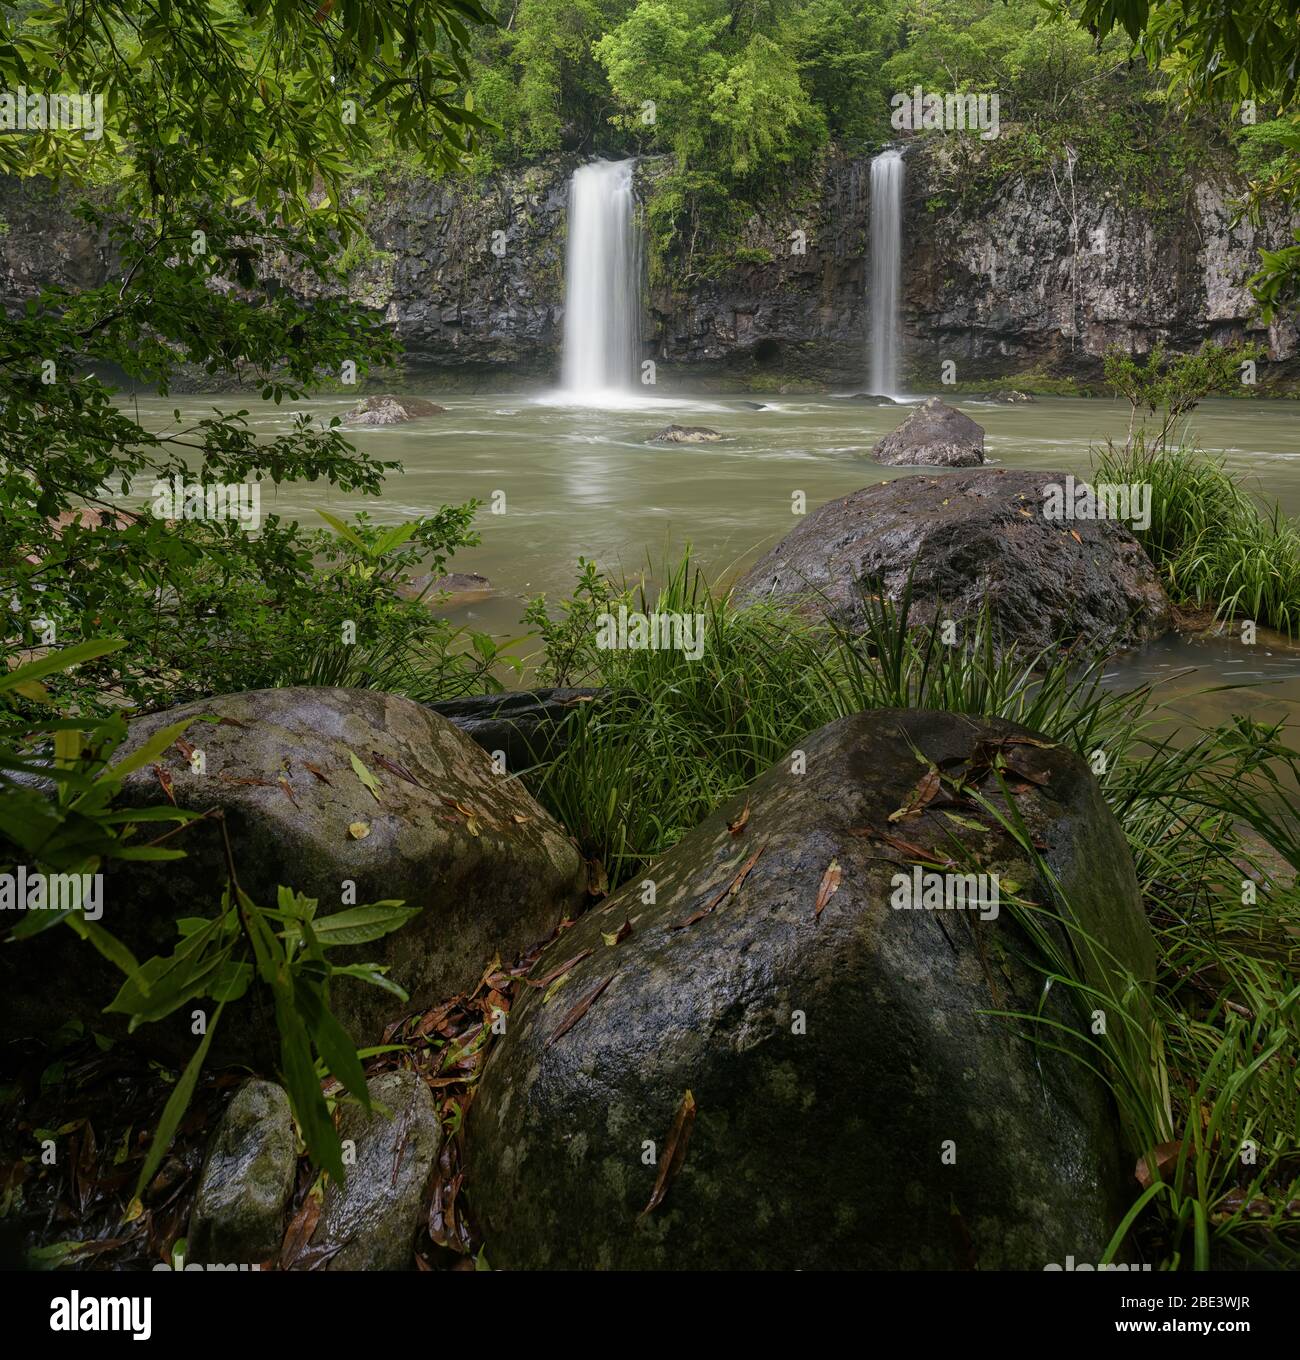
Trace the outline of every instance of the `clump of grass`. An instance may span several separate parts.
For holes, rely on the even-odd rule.
[[[1300,838],[1288,805],[1300,755],[1282,745],[1278,731],[1236,720],[1182,748],[1168,742],[1121,753],[1114,777],[1102,784],[1130,842],[1157,948],[1157,982],[1150,1003],[1135,988],[1099,990],[1088,982],[1074,955],[1051,951],[1050,934],[1040,948],[1045,985],[1062,984],[1078,994],[1085,1016],[1101,1009],[1109,1018],[1100,1038],[1083,1025],[1063,1042],[1035,1016],[1019,1015],[1033,1041],[1078,1054],[1109,1082],[1136,1162],[1148,1183],[1116,1230],[1105,1259],[1136,1253],[1166,1268],[1296,1268],[1300,1260],[1300,900],[1294,885]],[[1050,904],[1013,901],[1010,909],[1028,930],[1043,916],[1077,940],[1078,927],[1058,887]],[[1016,838],[1037,866],[1039,882],[1055,883],[1023,827]],[[1261,874],[1257,866],[1261,849],[1288,871]]]
[[[714,594],[688,555],[664,573],[660,587],[601,585],[584,562],[579,591],[544,635],[548,652],[560,661],[543,663],[542,672],[551,683],[594,683],[608,688],[611,697],[574,714],[562,756],[529,777],[537,797],[565,824],[590,858],[602,862],[612,885],[625,881],[731,795],[741,790],[808,733],[841,716],[881,708],[927,708],[1004,717],[1034,728],[1088,756],[1114,727],[1137,724],[1146,691],[1120,696],[1102,687],[1102,660],[1062,652],[1030,656],[998,645],[988,616],[969,622],[961,646],[944,645],[935,630],[912,627],[910,592],[894,604],[881,591],[864,588],[861,628],[855,632],[832,622],[809,621],[770,605],[739,607]],[[704,621],[705,645],[698,661],[675,649],[601,650],[594,645],[598,617],[621,604],[642,613],[699,615]]]
[[[1214,608],[1222,618],[1249,618],[1293,636],[1300,625],[1300,529],[1277,508],[1262,510],[1241,482],[1222,464],[1185,446],[1173,451],[1159,444],[1149,447],[1139,434],[1127,450],[1111,445],[1098,457],[1096,480],[1117,483],[1147,483],[1152,487],[1150,528],[1133,531],[1164,579],[1171,596],[1179,602]]]

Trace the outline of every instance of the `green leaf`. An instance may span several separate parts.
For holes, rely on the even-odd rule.
[[[385,975],[389,969],[382,966],[370,964],[357,964],[332,968],[332,976],[345,976],[352,977],[386,991],[404,1002],[410,999],[407,992]]]
[[[181,736],[195,719],[191,718],[168,726],[153,735],[138,749],[115,764],[102,771],[97,780],[97,784],[119,784],[129,774],[153,762]]]
[[[375,903],[362,905],[313,921],[312,928],[322,947],[327,948],[365,943],[381,938],[401,928],[421,913],[421,907],[405,907],[401,900],[385,900]]]
[[[342,1159],[342,1148],[319,1083],[311,1054],[307,1031],[294,1003],[291,985],[277,980],[275,987],[276,1015],[280,1038],[282,1077],[309,1154],[314,1162],[342,1184],[346,1175]]]
[[[0,675],[0,694],[47,675],[64,671],[82,663],[119,650],[128,645],[125,639],[111,639],[99,638],[76,644],[50,653]]]
[[[369,1110],[370,1100],[364,1072],[353,1041],[330,1010],[323,991],[318,985],[299,979],[294,986],[295,1002],[311,1035],[317,1051],[331,1073]]]
[[[368,556],[370,555],[369,545],[354,530],[338,517],[326,511],[317,509],[317,513],[334,529],[336,533]]]
[[[349,758],[353,769],[359,779],[377,801],[380,802],[380,791],[381,787],[375,777],[355,753],[349,752]]]
[[[161,1163],[192,1098],[201,1069],[224,1006],[219,1004],[195,1053],[190,1060],[168,1099],[136,1184],[135,1198],[141,1197]]]

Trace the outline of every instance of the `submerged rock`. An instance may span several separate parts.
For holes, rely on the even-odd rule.
[[[1016,390],[1009,389],[996,392],[990,400],[1003,404],[1035,404],[1036,400],[1032,395]]]
[[[870,405],[883,406],[892,406],[897,404],[894,398],[886,395],[863,392],[859,392],[852,395],[847,399]]]
[[[422,573],[395,586],[398,596],[407,599],[423,599],[433,607],[450,608],[487,599],[495,592],[489,579],[476,573],[452,573],[435,576],[431,573]]]
[[[671,424],[648,438],[646,442],[665,444],[669,443],[689,444],[720,441],[723,437],[719,432],[703,427],[685,426]]]
[[[971,619],[986,607],[1000,643],[1039,653],[1058,643],[1114,649],[1163,635],[1171,625],[1170,605],[1154,568],[1129,529],[1112,519],[1053,521],[1042,513],[1049,490],[1066,485],[1064,473],[984,469],[935,477],[909,476],[861,490],[821,506],[744,575],[732,595],[739,604],[764,599],[781,600],[857,628],[864,619],[864,598],[882,582],[888,599],[899,601],[910,579],[913,620],[926,624],[938,618]]]
[[[312,1246],[323,1250],[338,1247],[325,1266],[331,1270],[394,1271],[412,1269],[415,1236],[427,1210],[427,1198],[443,1134],[428,1085],[412,1071],[402,1070],[385,1073],[367,1082],[374,1110],[369,1115],[357,1104],[345,1104],[339,1122],[340,1139],[355,1142],[355,1164],[348,1167],[344,1184],[328,1184]]]
[[[445,413],[447,408],[423,398],[387,394],[380,396],[365,397],[343,417],[344,423],[363,426],[384,426],[402,423],[415,419]]]
[[[319,901],[318,920],[356,904],[399,898],[420,913],[394,934],[331,952],[339,965],[373,960],[409,993],[412,1010],[471,987],[495,953],[510,959],[546,937],[586,899],[582,859],[564,831],[514,778],[495,770],[490,756],[450,722],[413,701],[368,690],[285,688],[218,697],[133,720],[120,755],[129,753],[160,728],[193,716],[186,741],[203,755],[202,774],[177,746],[125,780],[123,806],[156,805],[164,798],[158,770],[164,771],[180,808],[221,811],[241,885],[258,903],[274,906],[278,885],[289,886]],[[141,958],[175,948],[177,918],[216,914],[227,875],[222,823],[209,816],[184,830],[185,858],[160,864],[115,862],[105,867],[104,923]],[[69,947],[59,932],[49,932],[12,951],[0,951],[0,1005],[7,1015],[46,1014],[51,995],[76,998],[90,1019],[120,986],[120,976],[97,967],[95,950]],[[370,1042],[402,1003],[378,988],[344,976],[330,985],[333,1009],[357,1041]],[[259,994],[227,1008],[213,1043],[220,1054],[244,1058],[274,1050],[274,1026]],[[194,1047],[188,1006],[164,1020],[136,1030],[136,1040],[188,1055]],[[352,764],[354,757],[374,785],[373,793]],[[58,935],[53,955],[42,949]]]
[[[601,702],[608,695],[608,690],[589,688],[553,688],[475,696],[430,703],[429,708],[452,722],[488,753],[505,752],[507,770],[514,772],[553,758],[566,744],[566,728],[576,712],[593,703]]]
[[[296,1137],[287,1093],[275,1083],[253,1079],[242,1086],[226,1108],[211,1141],[194,1202],[187,1243],[187,1258],[200,1264],[260,1264],[278,1256],[284,1232],[286,1210],[293,1188],[297,1167]]]
[[[560,990],[526,987],[489,1059],[467,1118],[466,1187],[494,1266],[518,1268],[647,1269],[1033,1269],[1073,1256],[1097,1261],[1125,1208],[1131,1171],[1108,1090],[1081,1062],[1023,1038],[1025,1027],[989,1013],[1029,1011],[1086,1031],[1090,1018],[1065,985],[1045,991],[1030,941],[1005,903],[1013,891],[1039,902],[1052,900],[1021,847],[970,799],[927,799],[918,784],[930,764],[1002,801],[990,769],[996,758],[1023,772],[1014,801],[1078,921],[1114,961],[1082,956],[1094,984],[1115,989],[1131,973],[1137,1005],[1153,974],[1154,951],[1126,842],[1083,760],[1009,722],[933,712],[889,710],[846,717],[811,735],[739,797],[685,836],[646,873],[656,891],[650,904],[640,877],[568,930],[537,960],[532,977],[568,975]],[[922,861],[949,862],[988,875],[980,910],[930,909],[910,893]]]
[[[890,465],[968,467],[984,463],[984,429],[968,416],[933,396],[911,412],[899,427],[876,444],[871,455],[876,462]]]

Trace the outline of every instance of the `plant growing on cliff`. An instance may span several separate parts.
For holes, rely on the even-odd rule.
[[[1300,146],[1300,70],[1295,58],[1300,39],[1300,23],[1292,0],[1255,0],[1245,9],[1237,0],[1084,0],[1078,11],[1079,22],[1100,40],[1121,30],[1152,67],[1165,73],[1167,95],[1173,105],[1188,110],[1232,110],[1240,125],[1252,124],[1265,112],[1289,127],[1282,139],[1293,151]],[[1250,281],[1267,320],[1280,308],[1300,301],[1300,228],[1295,229],[1296,245],[1262,253],[1262,268]],[[1252,181],[1245,208],[1256,221],[1270,204],[1291,216],[1300,200],[1300,158],[1293,156]]]

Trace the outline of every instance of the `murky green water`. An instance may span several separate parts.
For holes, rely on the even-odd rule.
[[[379,522],[394,522],[447,504],[504,492],[506,514],[480,513],[481,546],[456,557],[455,569],[487,575],[498,592],[490,600],[456,611],[457,617],[496,634],[516,633],[522,598],[544,591],[553,596],[569,588],[578,554],[630,575],[689,546],[711,577],[725,579],[795,527],[791,496],[802,490],[809,510],[860,487],[901,475],[866,458],[871,445],[900,422],[905,412],[835,398],[750,395],[766,409],[749,410],[739,398],[652,400],[634,409],[583,410],[555,398],[503,394],[447,396],[421,392],[449,408],[445,415],[402,426],[353,432],[354,443],[376,457],[403,463],[376,500],[305,483],[263,491],[263,510],[308,520],[317,506],[344,513],[366,508]],[[1227,641],[1195,643],[1172,637],[1116,662],[1115,680],[1162,679],[1195,721],[1208,721],[1231,710],[1281,714],[1300,698],[1300,651],[1278,642],[1249,649]],[[1093,451],[1109,436],[1123,438],[1129,420],[1126,403],[1044,398],[1029,406],[1001,406],[966,398],[952,401],[984,426],[989,464],[1089,474]],[[1300,403],[1210,401],[1193,413],[1189,429],[1202,448],[1224,457],[1259,495],[1300,516]],[[288,428],[295,409],[328,418],[347,409],[352,400],[332,399],[273,409],[258,401],[141,399],[141,419],[160,429],[178,407],[186,420],[218,406],[250,408],[252,428],[268,435]],[[669,422],[708,425],[727,436],[722,444],[646,446],[645,437]],[[1224,681],[1247,687],[1227,693],[1192,695]]]

